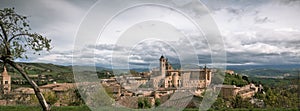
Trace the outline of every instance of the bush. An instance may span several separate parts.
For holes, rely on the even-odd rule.
[[[161,103],[160,99],[155,99],[155,106],[158,107]]]
[[[56,103],[58,99],[59,98],[57,98],[55,93],[51,91],[47,92],[44,92],[43,94],[47,102],[52,105]]]
[[[151,108],[152,107],[148,99],[146,98],[139,98],[138,101],[138,108],[144,109],[148,108]]]

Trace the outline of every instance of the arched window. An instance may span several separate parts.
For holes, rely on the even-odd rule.
[[[208,72],[207,76],[207,80],[210,80],[210,73]]]

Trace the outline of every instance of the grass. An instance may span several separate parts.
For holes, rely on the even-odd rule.
[[[42,111],[42,108],[38,106],[0,106],[0,111]],[[90,109],[86,106],[63,106],[61,107],[53,107],[52,106],[51,111],[90,111]]]
[[[253,108],[249,109],[243,108],[233,108],[235,109],[229,108],[223,108],[225,109],[220,109],[216,110],[210,109],[207,111],[298,111],[298,109],[296,108]],[[187,108],[182,111],[198,111],[198,109],[194,108]]]
[[[237,108],[233,109],[229,108],[226,108],[222,109],[218,109],[221,111],[283,111],[281,110],[288,111],[298,111],[298,109],[296,108],[251,108],[253,109]],[[41,107],[37,106],[0,106],[0,111],[42,111]],[[90,111],[90,109],[86,106],[64,106],[60,107],[52,107],[52,111]],[[196,108],[187,108],[183,110],[186,111],[198,111],[198,109]],[[210,109],[209,111],[216,111],[218,110],[214,110]]]

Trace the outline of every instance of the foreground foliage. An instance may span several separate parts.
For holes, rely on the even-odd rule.
[[[34,33],[30,32],[31,29],[27,20],[27,17],[19,14],[15,12],[14,8],[3,8],[5,9],[0,9],[0,29],[1,27],[0,36],[0,62],[3,63],[3,68],[5,68],[7,63],[8,64],[18,71],[29,83],[34,90],[35,93],[39,101],[39,102],[43,108],[43,110],[48,111],[51,109],[49,105],[47,103],[37,84],[33,81],[29,77],[26,71],[18,64],[14,62],[15,59],[22,58],[27,58],[27,53],[25,52],[32,51],[33,51],[34,55],[35,53],[40,51],[45,50],[49,51],[51,48],[50,44],[51,40],[37,33]]]
[[[39,107],[37,106],[0,106],[0,111],[40,111],[43,110]],[[52,107],[51,110],[54,111],[90,111],[90,109],[86,106],[65,106],[63,107]]]

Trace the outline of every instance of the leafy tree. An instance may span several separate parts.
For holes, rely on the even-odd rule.
[[[244,98],[244,99],[239,95],[236,96],[232,98],[230,98],[231,100],[230,99],[232,106],[233,104],[233,108],[253,108],[253,106],[249,101],[249,99]]]
[[[130,70],[130,74],[133,76],[139,76],[139,73],[138,72],[134,70]]]
[[[50,44],[51,40],[37,33],[33,33],[29,32],[31,29],[28,23],[27,18],[28,17],[20,15],[15,12],[14,8],[5,8],[1,10],[0,11],[0,26],[1,30],[0,35],[0,61],[4,63],[3,67],[6,67],[6,63],[10,65],[18,71],[30,84],[33,88],[38,99],[43,109],[43,110],[47,111],[50,110],[50,106],[47,103],[44,97],[36,83],[29,78],[27,74],[21,66],[14,62],[15,59],[20,58],[27,58],[26,52],[29,50],[33,50],[35,52],[41,51],[45,49],[45,50],[49,51],[51,48]]]
[[[55,93],[51,91],[46,92],[42,93],[44,94],[45,98],[47,101],[48,102],[53,105],[54,104],[57,102],[58,98],[57,98]]]
[[[145,106],[144,102],[142,98],[139,98],[138,101],[138,108],[144,108]]]
[[[146,108],[151,108],[151,105],[147,98],[144,98],[145,109]]]
[[[247,76],[242,76],[242,79],[248,82],[249,84],[249,80]]]
[[[138,108],[142,108],[143,109],[147,108],[151,108],[151,105],[147,98],[139,98],[138,101]]]
[[[247,81],[243,79],[242,78],[240,75],[230,75],[226,74],[225,76],[224,83],[222,84],[231,85],[235,85],[239,87],[240,87],[244,86],[248,84],[248,81]]]
[[[218,97],[214,103],[213,102],[212,108],[213,108],[217,110],[219,110],[226,107],[226,102],[225,101],[222,97]]]
[[[70,105],[77,106],[84,104],[84,100],[83,100],[81,95],[78,89],[75,89],[73,92],[76,99],[71,103],[70,104]]]
[[[159,99],[155,99],[155,106],[157,107],[161,104],[161,100]]]

